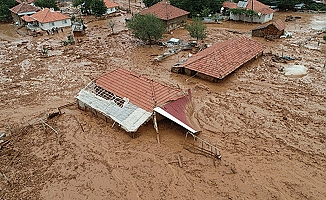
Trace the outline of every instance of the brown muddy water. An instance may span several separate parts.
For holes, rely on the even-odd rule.
[[[87,34],[74,45],[62,46],[60,42],[70,34],[69,29],[51,36],[33,37],[16,35],[12,25],[0,24],[0,99],[0,132],[7,132],[10,142],[0,150],[0,170],[8,179],[0,177],[0,199],[326,199],[326,112],[325,43],[317,32],[326,26],[325,14],[287,13],[275,12],[275,18],[284,20],[287,15],[302,16],[295,21],[285,23],[293,37],[271,41],[260,38],[251,38],[266,44],[265,56],[248,63],[221,81],[216,83],[169,72],[172,65],[188,57],[190,52],[181,52],[158,63],[154,62],[154,58],[165,50],[155,45],[144,45],[132,37],[125,27],[123,16],[97,21],[92,18],[84,18],[88,25]],[[59,132],[60,145],[56,134],[48,128],[45,132],[38,119],[52,110],[74,101],[74,96],[88,83],[105,72],[120,67],[132,70],[154,80],[173,86],[192,90],[195,113],[193,117],[197,120],[202,131],[199,136],[217,146],[222,151],[222,159],[218,160],[192,153],[183,148],[185,130],[168,120],[160,121],[159,126],[161,144],[157,143],[155,130],[150,122],[140,128],[133,139],[118,126],[95,117],[92,113],[81,111],[74,105],[64,108],[63,113],[47,122]],[[255,24],[232,22],[208,25],[208,38],[203,42],[210,44],[243,35],[250,37],[250,30],[259,25]],[[297,78],[285,76],[283,69],[290,65],[304,65],[307,69],[307,75]],[[180,29],[164,36],[164,41],[174,37],[187,41],[191,38],[185,29]],[[37,48],[45,43],[52,47],[54,54],[50,57],[43,57]],[[274,62],[270,53],[278,55],[294,56],[294,61],[284,63]],[[117,22],[113,35],[107,24],[110,19]],[[178,154],[182,158],[183,168],[179,167]],[[128,2],[121,1],[124,7]]]

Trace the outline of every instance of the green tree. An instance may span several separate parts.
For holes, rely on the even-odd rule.
[[[107,12],[107,8],[103,0],[92,0],[91,5],[92,14],[93,14],[97,17],[101,16]]]
[[[57,1],[55,0],[35,0],[34,3],[37,6],[43,8],[54,8],[54,10],[59,10],[59,8],[57,4]]]
[[[146,7],[149,7],[161,1],[162,0],[143,0],[143,4],[144,3]]]
[[[165,30],[165,28],[163,22],[153,14],[147,14],[143,15],[137,14],[132,17],[130,21],[127,22],[127,27],[129,28],[136,38],[138,38],[144,41],[147,41],[151,44],[153,40],[157,40],[161,38]]]
[[[207,36],[206,28],[207,28],[202,22],[202,20],[198,18],[194,18],[192,22],[186,26],[186,28],[190,34],[190,36],[197,39],[197,40],[200,39],[202,40],[206,38]]]
[[[2,21],[9,20],[11,17],[10,10],[8,10],[16,5],[16,1],[14,0],[1,0],[0,3],[0,21]]]
[[[170,0],[171,5],[173,5],[177,7],[187,11],[190,12],[191,16],[196,17],[202,13],[202,11],[203,11],[208,8],[210,9],[210,14],[219,13],[223,3],[226,0],[195,0],[197,1],[191,0]]]
[[[76,7],[80,6],[81,12],[84,14],[91,14],[91,5],[92,1],[90,0],[72,0],[72,4],[75,8]]]

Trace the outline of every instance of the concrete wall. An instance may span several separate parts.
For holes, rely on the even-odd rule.
[[[108,8],[106,14],[111,14],[112,13],[119,12],[119,7],[115,7],[113,8]]]
[[[187,15],[183,16],[176,18],[166,21],[164,21],[165,26],[167,31],[170,31],[178,28],[185,25],[187,22]]]
[[[39,27],[43,30],[49,30],[55,27],[61,28],[66,27],[72,26],[71,25],[71,20],[69,19],[64,20],[58,21],[46,23],[41,24],[43,23],[39,23]]]
[[[272,20],[273,18],[273,13],[272,13],[268,15],[261,15],[260,17],[258,16],[250,17],[243,15],[235,15],[231,13],[230,14],[230,18],[231,20],[240,21],[250,22],[259,23],[264,23]]]

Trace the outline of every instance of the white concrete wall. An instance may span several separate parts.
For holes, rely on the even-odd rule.
[[[119,10],[119,8],[117,7],[113,7],[115,8],[108,8],[106,13],[109,14],[116,12],[120,11]]]
[[[260,17],[256,16],[255,15],[252,19],[252,17],[248,17],[243,15],[235,15],[231,13],[230,14],[230,18],[231,20],[240,21],[251,22],[260,23],[264,23],[272,20],[273,16],[273,13],[272,13],[268,15],[261,15]]]
[[[39,23],[39,27],[44,30],[49,30],[53,28],[53,27],[64,28],[62,27],[67,27],[71,26],[71,20],[69,19],[65,19],[67,20],[64,20],[52,22],[41,24],[43,23]]]

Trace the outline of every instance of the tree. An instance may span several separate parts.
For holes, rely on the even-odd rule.
[[[143,0],[143,4],[144,3],[146,7],[149,7],[161,1],[162,0]]]
[[[59,10],[59,8],[57,4],[57,1],[55,0],[35,0],[34,3],[37,6],[43,8],[54,8],[54,10]]]
[[[190,24],[186,26],[186,28],[190,34],[190,36],[197,39],[197,40],[200,39],[202,40],[206,38],[207,36],[206,28],[207,28],[202,22],[202,20],[198,18],[195,18]]]
[[[111,20],[108,22],[108,26],[111,28],[112,32],[113,33],[114,33],[114,29],[115,23],[113,20]]]
[[[202,11],[207,11],[207,8],[211,9],[209,14],[212,14],[219,13],[223,3],[226,0],[195,0],[197,1],[191,0],[170,0],[171,5],[172,5],[187,11],[190,12],[191,16],[196,17],[201,14],[202,14]]]
[[[73,0],[72,3],[73,6],[76,7],[80,6],[81,8],[81,12],[84,14],[91,14],[91,5],[92,1],[90,0]]]
[[[8,10],[16,5],[16,1],[14,0],[1,0],[0,3],[0,21],[9,20],[11,17],[10,10]]]
[[[107,12],[107,8],[103,0],[92,0],[90,7],[91,7],[92,13],[93,14],[97,17],[101,16]]]
[[[157,40],[161,38],[165,29],[163,22],[158,18],[154,15],[149,13],[144,15],[137,14],[132,17],[130,21],[127,22],[127,27],[129,28],[136,38],[138,38],[144,41],[148,41],[151,44],[153,40]]]

